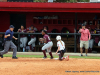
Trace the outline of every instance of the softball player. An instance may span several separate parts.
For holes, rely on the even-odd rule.
[[[57,45],[58,48],[56,54],[58,53],[59,57],[59,61],[60,60],[64,59],[69,60],[69,56],[65,57],[63,57],[65,52],[65,43],[61,40],[61,36],[57,36],[56,38],[57,42],[58,40]]]
[[[92,51],[93,46],[94,42],[93,36],[91,36],[91,39],[89,41],[89,49],[88,50]],[[94,34],[94,32],[89,26],[88,30],[89,28],[90,34]]]
[[[51,49],[53,45],[53,43],[50,39],[49,35],[46,34],[48,33],[44,30],[42,30],[42,32],[43,38],[38,39],[41,41],[39,42],[43,41],[44,42],[44,46],[42,48],[42,52],[43,50],[44,58],[43,56],[44,59],[47,58],[46,53],[45,49],[46,50],[48,50],[46,51],[50,53],[48,54],[52,57],[49,59],[53,59],[53,58],[52,54]]]
[[[28,43],[28,46],[29,44],[31,51],[33,47],[34,50],[35,48],[35,43],[36,39],[35,35],[30,35],[31,39]],[[31,30],[26,32],[30,33],[35,33],[34,28],[34,26],[31,26]],[[32,48],[31,46],[32,44]]]
[[[21,42],[20,47],[23,48],[23,53],[25,51],[26,43],[27,43],[27,39],[26,35],[22,34],[20,36],[20,40]],[[24,30],[24,26],[22,25],[21,25],[21,29],[18,29],[18,32],[24,33],[28,31],[25,29]]]

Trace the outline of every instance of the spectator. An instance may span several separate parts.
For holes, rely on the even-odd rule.
[[[49,30],[48,26],[44,26],[43,29],[44,30],[48,31],[47,32],[47,33],[51,33]]]
[[[20,36],[20,40],[21,42],[20,47],[23,48],[23,53],[25,51],[27,40],[27,36],[25,34],[21,34]],[[22,24],[20,29],[18,29],[18,32],[22,33],[26,33],[27,31]]]
[[[91,53],[93,46],[93,44],[94,40],[92,36],[91,39],[89,41],[89,50]],[[94,34],[94,32],[89,26],[88,30],[89,28],[90,34]]]
[[[36,39],[35,35],[31,34],[33,35],[30,35],[31,39],[28,43],[29,47],[30,45],[30,50],[34,51],[35,49],[35,45]],[[26,32],[29,33],[35,33],[34,26],[32,25],[30,30]]]
[[[95,34],[100,34],[100,28],[99,24],[97,24],[97,28],[95,28],[94,33]],[[95,40],[94,38],[95,42],[95,45],[98,46],[98,43],[100,39],[99,40],[100,36],[95,36]]]
[[[38,32],[37,28],[34,26],[33,29],[34,27],[35,32]],[[29,27],[29,30],[31,30],[31,27]],[[32,24],[31,26],[33,26]]]

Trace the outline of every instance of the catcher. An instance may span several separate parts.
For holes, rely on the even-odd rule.
[[[50,59],[54,59],[53,58],[52,54],[51,49],[53,45],[53,43],[50,39],[49,35],[46,34],[48,33],[44,30],[42,30],[42,32],[43,38],[41,38],[38,40],[42,43],[44,43],[44,47],[43,45],[42,49],[44,56],[43,58],[45,58],[43,59],[47,58],[45,49],[46,50],[48,51],[46,52],[49,52],[50,57],[51,55]]]

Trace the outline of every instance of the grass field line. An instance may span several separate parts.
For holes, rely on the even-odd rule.
[[[81,57],[80,56],[79,57],[80,53],[65,53],[65,56],[69,55],[69,58],[75,58],[88,59],[100,59],[100,54],[91,54],[89,52],[87,57],[86,57],[84,52],[83,55],[85,56]],[[23,57],[28,58],[42,58],[43,57],[43,53],[41,52],[17,52],[17,57],[20,57],[18,58],[22,57],[25,58]],[[5,57],[12,57],[13,52],[8,52],[8,53],[3,56]],[[54,58],[58,58],[58,55],[54,53],[53,54]],[[49,54],[47,52],[47,57],[50,58]]]
[[[43,55],[43,52],[17,52],[18,55]],[[77,56],[81,55],[79,54],[81,53],[65,53],[64,55]],[[97,54],[93,53],[88,53],[88,56],[96,56],[100,57],[100,53],[95,53]],[[8,54],[12,54],[14,52],[8,52]],[[54,52],[51,54],[56,55],[58,55]],[[49,55],[48,52],[45,54]],[[85,53],[82,54],[85,55]]]

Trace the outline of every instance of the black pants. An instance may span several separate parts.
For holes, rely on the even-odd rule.
[[[64,50],[60,50],[62,51],[58,51],[59,55],[59,60],[61,60],[61,59],[64,55],[65,51],[64,53]]]

